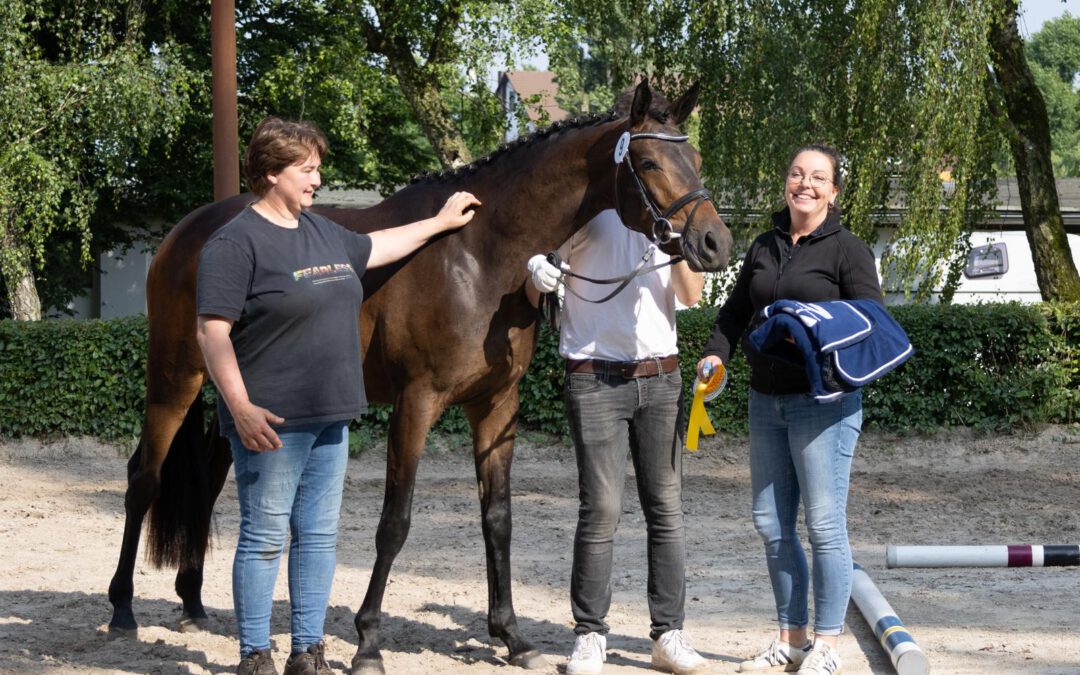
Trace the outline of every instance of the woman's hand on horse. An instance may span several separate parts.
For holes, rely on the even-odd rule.
[[[282,445],[280,438],[271,426],[284,423],[284,419],[266,409],[249,403],[236,406],[236,410],[231,410],[238,435],[246,448],[258,452],[281,449]]]
[[[706,364],[710,364],[710,375],[718,366],[722,364],[722,360],[717,356],[713,355],[709,355],[702,358],[698,363],[696,368],[698,377],[703,383],[710,378],[704,374],[704,368]]]
[[[472,219],[475,213],[475,208],[482,204],[475,196],[468,192],[455,192],[449,197],[436,217],[444,230],[456,229],[462,227]]]

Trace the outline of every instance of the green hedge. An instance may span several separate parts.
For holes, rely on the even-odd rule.
[[[145,389],[144,378],[146,359],[146,319],[141,316],[112,320],[67,320],[32,322],[0,321],[0,436],[42,436],[87,435],[112,440],[137,436],[142,423]]]
[[[891,308],[917,350],[905,366],[865,389],[865,425],[895,431],[923,431],[955,426],[1000,430],[1042,422],[1075,422],[1080,414],[1080,304],[987,304],[979,305],[910,305]],[[0,322],[0,436],[93,435],[107,440],[136,437],[142,420],[146,338],[146,319],[138,317],[104,321]],[[537,354],[521,385],[521,420],[525,427],[564,435],[566,429],[561,398],[563,369],[554,332],[543,329]],[[749,372],[740,354],[729,366],[729,387],[707,408],[718,431],[745,434]],[[696,364],[709,332],[716,309],[693,309],[678,313],[681,367],[688,395]],[[389,409],[377,407],[355,426],[363,433],[382,433]],[[468,430],[463,415],[455,409],[442,417],[437,429],[458,433]]]

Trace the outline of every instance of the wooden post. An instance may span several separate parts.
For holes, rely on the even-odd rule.
[[[213,143],[214,167],[214,199],[218,200],[240,193],[239,170],[236,66],[235,1],[231,0],[211,0],[212,95]]]

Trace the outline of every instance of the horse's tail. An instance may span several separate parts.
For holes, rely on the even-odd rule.
[[[147,558],[156,567],[175,566],[183,570],[201,566],[208,548],[212,505],[209,495],[209,480],[208,473],[212,458],[208,456],[214,445],[204,432],[204,408],[201,394],[196,396],[171,444],[161,469],[159,496],[151,506],[147,531]],[[141,441],[139,451],[143,450]]]

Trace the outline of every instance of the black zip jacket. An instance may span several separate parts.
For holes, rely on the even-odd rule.
[[[761,322],[761,310],[776,301],[783,299],[810,302],[850,299],[867,299],[882,302],[882,294],[872,251],[868,245],[842,226],[839,210],[830,210],[826,220],[813,233],[802,236],[793,247],[790,232],[790,212],[786,207],[772,215],[774,228],[758,236],[751,245],[730,296],[718,312],[704,355],[715,355],[728,363],[740,338],[751,369],[751,387],[758,392],[777,395],[810,392],[810,386],[803,367],[768,358],[753,350],[746,338],[747,334]]]

